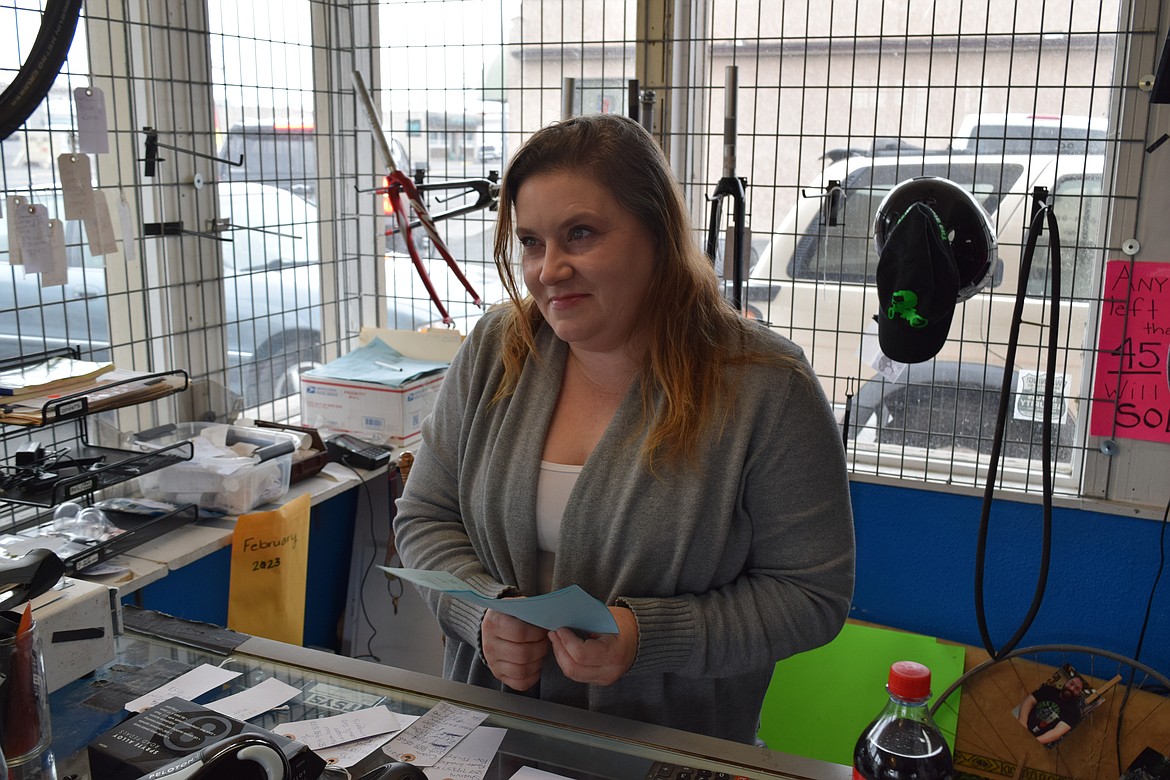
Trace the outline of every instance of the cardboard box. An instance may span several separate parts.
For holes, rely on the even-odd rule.
[[[116,590],[104,585],[65,577],[59,587],[33,600],[33,616],[40,634],[48,689],[50,693],[114,660],[115,654],[115,636],[120,630],[120,603],[116,596]]]
[[[394,387],[385,384],[301,373],[301,420],[303,424],[330,431],[347,432],[365,440],[396,447],[406,446],[418,441],[421,435],[421,423],[432,409],[445,371]],[[360,343],[364,345],[376,336],[408,358],[450,362],[462,341],[462,336],[454,330],[434,330],[427,332],[368,329],[362,329]]]
[[[421,439],[421,424],[433,407],[443,376],[438,374],[408,385],[403,388],[390,388],[379,384],[301,376],[301,419],[320,429],[351,433],[364,440],[397,447],[409,445]]]
[[[326,762],[303,744],[253,725],[236,720],[180,698],[174,697],[133,716],[88,743],[88,753],[91,776],[105,780],[134,780],[204,749],[227,737],[244,732],[263,734],[278,744],[289,760],[292,769],[291,780],[314,780],[319,777]]]

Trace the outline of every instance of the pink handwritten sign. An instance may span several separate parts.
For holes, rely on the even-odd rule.
[[[1090,433],[1095,436],[1170,442],[1170,263],[1115,261],[1107,262],[1090,427]]]

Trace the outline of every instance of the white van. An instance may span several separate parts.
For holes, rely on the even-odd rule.
[[[1085,323],[1101,257],[1097,239],[1101,227],[1103,154],[976,154],[912,151],[902,147],[890,155],[850,155],[829,164],[818,179],[808,184],[751,273],[746,294],[750,305],[774,328],[803,347],[843,419],[847,396],[852,396],[850,437],[873,437],[880,443],[989,452],[998,403],[1021,256],[1036,187],[1048,187],[1059,223],[1061,244],[1060,349],[1056,387],[1061,401],[1059,443],[1070,443],[1079,406],[1070,396],[1080,389]],[[948,178],[972,192],[990,216],[999,242],[999,261],[990,286],[957,308],[947,344],[933,361],[880,371],[874,316],[878,308],[875,276],[878,258],[872,236],[874,215],[886,192],[904,180],[923,175]],[[1048,232],[1045,228],[1033,261],[1013,377],[1014,398],[1005,451],[1007,457],[1039,457],[1044,358],[1047,328]],[[1070,448],[1062,447],[1059,459],[1070,459]]]

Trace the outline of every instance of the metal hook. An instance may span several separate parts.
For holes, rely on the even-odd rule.
[[[167,144],[159,143],[158,138],[158,131],[148,126],[141,129],[146,134],[145,147],[146,157],[140,161],[144,162],[144,177],[155,177],[157,162],[165,161],[158,154],[159,149],[166,149],[184,153],[196,157],[211,160],[235,167],[243,166],[244,158],[242,153],[237,162]]]
[[[170,222],[148,223],[143,224],[144,231],[143,235],[147,237],[188,236],[206,238],[222,242],[230,242],[231,239],[218,236],[213,233],[185,230],[180,220]]]
[[[831,227],[837,227],[840,223],[840,214],[846,199],[846,194],[840,180],[833,179],[828,181],[823,192],[810,192],[805,188],[801,188],[800,195],[804,198],[820,198],[825,199],[822,215],[821,222]]]
[[[215,219],[209,221],[212,233],[221,233],[239,230],[244,230],[262,233],[279,237],[284,237],[299,240],[303,237],[295,234],[279,232],[280,231],[267,228],[232,224],[229,218]],[[222,240],[232,240],[230,239],[219,239]]]
[[[1044,224],[1043,220],[1037,220],[1037,216],[1047,207],[1051,205],[1049,189],[1044,186],[1038,185],[1033,187],[1032,195],[1033,199],[1031,204],[1030,219],[1030,224],[1037,223],[1037,236],[1043,235]]]

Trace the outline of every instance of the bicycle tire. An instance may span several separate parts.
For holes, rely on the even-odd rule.
[[[971,668],[938,695],[931,707],[932,714],[944,709],[958,713],[959,728],[951,738],[955,761],[955,778],[1022,778],[1028,780],[1067,778],[1074,780],[1116,780],[1145,747],[1151,747],[1165,755],[1170,747],[1170,678],[1145,664],[1112,651],[1082,645],[1048,644],[1014,649],[1000,657],[991,657]],[[1013,709],[1055,670],[1054,657],[1068,660],[1094,687],[1104,689],[1109,678],[1120,674],[1121,680],[1103,696],[1104,703],[1086,714],[1066,737],[1051,748],[1045,748],[1018,722]]]
[[[83,0],[47,0],[42,16],[41,25],[28,57],[21,67],[12,83],[0,95],[0,140],[6,139],[22,126],[47,96],[65,61],[74,38]]]

